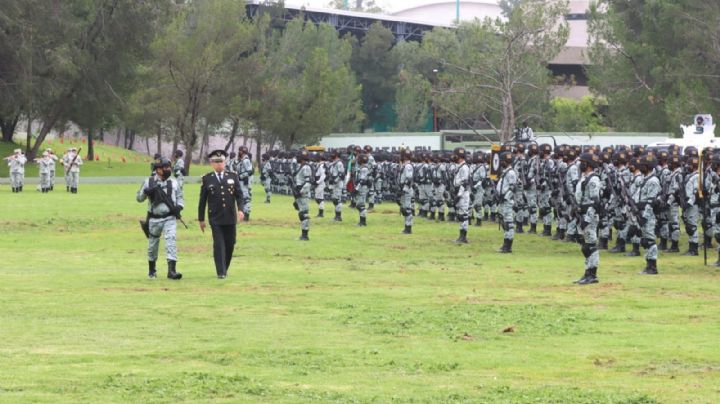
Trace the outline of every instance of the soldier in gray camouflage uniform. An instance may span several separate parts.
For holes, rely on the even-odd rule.
[[[412,230],[414,211],[413,205],[414,189],[414,171],[412,163],[412,153],[406,149],[401,149],[400,156],[401,163],[399,167],[400,172],[398,178],[399,191],[398,202],[401,214],[403,215],[405,224],[403,234],[411,234]]]
[[[331,192],[331,199],[334,205],[335,214],[334,221],[338,222],[342,221],[342,206],[343,201],[342,196],[345,183],[345,168],[338,152],[334,150],[331,154],[332,161],[329,165],[329,184]]]
[[[262,154],[261,178],[260,179],[263,185],[266,196],[265,203],[270,203],[271,198],[272,194],[272,181],[273,173],[272,164],[270,158],[268,154]]]
[[[174,164],[173,162],[173,173],[178,184],[178,186],[182,188],[184,184],[185,169],[185,165],[183,157],[185,153],[179,149],[173,153]]]
[[[597,229],[601,207],[600,193],[601,189],[601,180],[594,170],[602,163],[597,156],[589,153],[582,153],[579,159],[579,170],[582,176],[576,185],[573,196],[580,210],[578,214],[580,219],[578,224],[582,237],[583,244],[581,249],[585,258],[585,268],[584,277],[574,282],[581,285],[598,283],[597,274],[599,263],[599,257]]]
[[[638,159],[639,168],[644,177],[643,182],[637,194],[636,204],[639,210],[637,219],[641,229],[641,246],[646,249],[645,259],[647,264],[642,273],[652,275],[658,274],[657,266],[658,250],[656,243],[656,237],[655,233],[657,221],[654,210],[658,205],[658,198],[661,192],[661,187],[659,178],[655,175],[654,171],[657,164],[657,159],[652,155],[649,154]]]
[[[685,159],[688,172],[684,179],[684,200],[682,203],[683,218],[686,234],[688,235],[689,247],[688,251],[683,255],[687,256],[698,256],[698,245],[699,241],[698,226],[699,209],[698,202],[699,178],[698,168],[699,166],[699,158],[688,154]]]
[[[513,157],[512,153],[506,151],[498,154],[502,171],[502,173],[496,185],[496,193],[498,201],[498,212],[501,217],[504,233],[504,238],[503,245],[498,252],[503,253],[511,253],[514,235],[514,228],[515,224],[514,215],[514,196],[518,181],[517,173],[512,166]]]
[[[320,153],[316,157],[313,184],[313,192],[315,200],[318,205],[318,211],[317,218],[323,218],[324,216],[325,193],[326,183],[326,163],[324,154]]]
[[[235,167],[240,183],[240,189],[243,196],[244,221],[249,221],[251,212],[252,186],[252,177],[254,173],[254,168],[249,156],[247,146],[240,146],[238,152],[238,161]]]
[[[167,278],[176,280],[182,278],[182,274],[176,272],[177,253],[176,242],[176,221],[184,206],[183,191],[175,179],[171,177],[172,172],[170,160],[162,159],[156,166],[156,171],[155,175],[145,180],[137,194],[136,198],[139,203],[148,199],[148,221],[147,225],[148,235],[148,253],[149,271],[148,275],[151,279],[156,277],[156,262],[158,257],[159,243],[160,236],[164,234],[166,255],[168,266]],[[173,206],[169,206],[165,200],[166,196]]]
[[[309,241],[309,203],[312,185],[312,171],[308,161],[309,156],[307,151],[303,150],[296,157],[299,166],[293,174],[293,183],[294,187],[293,191],[295,200],[294,207],[298,211],[298,215],[301,225],[301,235],[299,240]]]
[[[48,193],[50,190],[50,165],[52,161],[48,152],[44,152],[41,159],[38,160],[40,180],[40,188],[42,193]]]
[[[460,244],[467,244],[467,231],[469,223],[470,213],[470,191],[471,187],[470,180],[470,169],[466,162],[467,155],[465,148],[455,148],[454,153],[457,157],[457,166],[453,180],[453,187],[455,194],[450,196],[455,198],[455,207],[457,215],[457,219],[460,223],[459,230],[459,236],[455,243]]]
[[[359,213],[359,221],[358,226],[362,227],[367,226],[366,217],[367,219],[367,206],[370,188],[372,183],[368,166],[368,156],[364,154],[360,154],[357,158],[357,168],[354,172],[353,182],[355,190],[355,198],[356,208]]]
[[[551,200],[552,202],[552,183],[555,172],[555,160],[551,158],[552,148],[549,144],[542,144],[540,147],[540,157],[541,161],[538,181],[540,195],[539,202],[539,214],[543,223],[543,231],[540,236],[547,237],[552,237],[552,226],[553,218]]]
[[[474,159],[474,167],[472,171],[472,204],[475,214],[475,226],[481,226],[482,222],[485,191],[483,187],[484,182],[488,180],[488,173],[487,166],[484,161],[484,157],[482,152],[480,152],[475,154]]]
[[[22,192],[24,183],[25,166],[27,159],[23,154],[21,149],[15,149],[12,156],[7,158],[11,179],[11,186],[14,193]]]

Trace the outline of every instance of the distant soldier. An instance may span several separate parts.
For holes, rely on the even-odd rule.
[[[178,186],[182,188],[184,184],[184,176],[186,175],[184,159],[183,160],[184,152],[178,148],[173,154],[174,161],[173,166],[173,173],[178,184]]]
[[[455,198],[455,206],[458,222],[460,222],[459,229],[459,236],[455,243],[462,244],[467,244],[467,233],[470,214],[469,210],[470,206],[470,191],[471,187],[470,180],[470,169],[466,162],[467,154],[464,148],[459,147],[455,149],[453,153],[457,156],[457,168],[453,180],[453,188],[456,193],[450,197]]]
[[[405,224],[402,234],[411,234],[412,230],[414,211],[413,203],[414,191],[414,172],[412,162],[412,151],[403,148],[400,152],[400,159],[401,163],[399,168],[400,172],[398,176],[399,193],[398,198],[398,203],[400,206],[400,211],[404,218]]]
[[[331,198],[335,208],[335,214],[334,221],[342,221],[342,194],[344,186],[345,168],[338,151],[332,151],[331,156],[332,160],[329,166],[329,185],[332,193]]]
[[[76,148],[72,147],[69,151],[67,158],[67,163],[65,167],[66,172],[69,173],[69,188],[71,193],[78,193],[78,188],[80,171],[80,167],[83,163],[82,157],[81,159]]]
[[[555,161],[551,157],[552,151],[552,146],[548,144],[543,144],[539,146],[540,160],[540,167],[537,182],[538,192],[540,192],[539,203],[539,215],[543,223],[543,230],[540,236],[547,237],[552,237],[552,224],[553,220],[552,207],[552,184],[554,179],[555,169]]]
[[[324,216],[325,189],[326,185],[326,165],[324,153],[319,153],[316,160],[316,167],[314,172],[313,187],[313,191],[315,200],[318,205],[318,215],[315,217],[323,218]]]
[[[472,171],[472,194],[472,204],[475,214],[475,226],[481,226],[482,222],[483,207],[485,192],[483,188],[483,183],[488,177],[487,167],[484,161],[484,157],[482,151],[474,155],[474,167]]]
[[[370,176],[370,170],[368,166],[368,156],[365,154],[360,154],[357,159],[357,169],[354,174],[353,183],[355,187],[355,193],[356,208],[359,213],[359,221],[358,226],[362,227],[367,226],[366,217],[367,219],[367,205],[369,198],[369,192],[372,185],[372,180]]]
[[[24,183],[25,166],[27,159],[23,153],[21,149],[15,149],[12,155],[6,158],[8,162],[9,170],[11,178],[11,182],[12,192],[17,193],[22,192]]]
[[[643,182],[637,193],[636,203],[639,211],[637,220],[640,227],[641,246],[646,249],[645,260],[646,258],[646,267],[641,273],[643,274],[654,275],[658,274],[657,264],[658,252],[655,231],[656,231],[657,219],[654,212],[658,204],[658,198],[661,193],[661,187],[659,178],[655,174],[655,168],[657,165],[657,160],[653,155],[649,154],[639,158],[638,164],[639,168],[643,176]]]
[[[431,219],[435,219],[435,215],[437,212],[437,221],[445,221],[445,193],[446,189],[447,165],[438,154],[434,160],[436,166],[432,173],[432,196]]]
[[[252,177],[254,173],[253,164],[249,156],[248,150],[246,146],[240,146],[238,150],[238,161],[235,168],[240,182],[240,187],[243,197],[244,220],[249,221],[251,212],[252,186]]]
[[[260,179],[263,185],[266,196],[265,203],[270,203],[271,198],[272,194],[272,181],[273,171],[271,159],[267,153],[261,155],[262,162]]]
[[[668,167],[672,172],[669,179],[668,197],[667,201],[668,209],[668,233],[671,244],[667,251],[669,253],[674,253],[679,252],[680,222],[680,218],[679,213],[681,204],[684,200],[684,189],[683,170],[681,162],[681,156],[674,154],[668,158]]]
[[[43,153],[42,158],[36,159],[39,166],[40,185],[40,189],[42,193],[49,193],[51,184],[50,181],[50,166],[53,161],[50,157],[50,155],[47,151]]]
[[[205,222],[206,206],[208,211],[209,221],[212,232],[214,262],[218,279],[226,279],[236,243],[236,235],[237,223],[243,219],[242,205],[243,201],[239,186],[239,180],[236,173],[224,171],[227,154],[224,150],[220,149],[210,153],[207,157],[212,167],[213,171],[204,175],[201,180],[200,198],[198,208],[198,222],[203,233],[206,226]]]
[[[539,146],[535,143],[533,143],[528,146],[528,160],[525,182],[525,197],[527,209],[526,217],[529,221],[530,227],[528,231],[529,234],[537,234],[538,208],[538,198],[537,188],[538,178],[540,174],[540,169]]]
[[[163,235],[165,240],[165,248],[168,267],[167,278],[177,280],[182,279],[182,274],[176,271],[177,256],[176,237],[176,221],[181,215],[184,205],[183,191],[175,179],[171,177],[172,173],[171,161],[162,158],[159,163],[155,164],[155,174],[144,181],[136,197],[138,202],[148,201],[148,217],[146,222],[142,223],[148,239],[148,258],[149,268],[148,277],[152,279],[156,278],[156,262],[158,258],[159,242],[160,236]]]
[[[299,240],[305,241],[309,241],[309,202],[311,190],[312,178],[312,170],[308,162],[309,155],[307,151],[303,150],[295,157],[299,166],[293,174],[293,193],[295,200],[293,205],[298,212],[298,216],[301,226],[301,235]]]
[[[698,196],[699,184],[699,175],[698,171],[699,165],[699,157],[686,154],[685,161],[687,173],[684,179],[684,192],[682,204],[683,218],[686,233],[688,234],[689,250],[683,255],[690,256],[698,256],[699,239],[698,228],[699,206]]]
[[[56,165],[58,158],[54,153],[52,149],[49,148],[45,150],[49,155],[50,160],[49,167],[49,190],[54,192],[54,188],[56,169]]]
[[[150,174],[148,175],[153,176],[155,173],[155,168],[157,164],[158,164],[162,161],[162,157],[160,153],[155,153],[153,157],[153,159],[150,163]]]
[[[599,263],[599,256],[597,229],[599,221],[599,214],[602,209],[600,194],[602,186],[600,178],[594,170],[601,164],[599,157],[590,153],[582,153],[579,158],[579,170],[581,177],[575,187],[574,193],[571,197],[575,198],[576,203],[580,211],[575,213],[579,214],[578,226],[581,236],[582,246],[581,250],[585,258],[585,272],[583,277],[574,282],[581,285],[598,283],[597,274]]]
[[[514,202],[515,188],[517,187],[518,179],[517,174],[512,165],[513,161],[513,156],[511,152],[507,151],[498,154],[502,173],[496,185],[496,193],[499,207],[498,212],[501,217],[504,233],[504,240],[503,245],[498,252],[503,253],[512,253],[512,247],[514,236]]]

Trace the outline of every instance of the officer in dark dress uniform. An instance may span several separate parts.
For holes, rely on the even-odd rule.
[[[198,220],[201,230],[205,231],[205,212],[207,204],[209,221],[213,238],[213,246],[214,260],[218,279],[226,278],[236,241],[236,223],[243,220],[243,202],[239,179],[236,173],[224,171],[227,154],[224,150],[215,150],[208,155],[213,171],[202,177],[198,214]]]

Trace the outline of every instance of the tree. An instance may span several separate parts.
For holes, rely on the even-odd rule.
[[[643,2],[602,0],[592,8],[588,25],[591,64],[588,68],[591,90],[607,98],[612,125],[620,130],[669,131],[698,112],[714,111],[720,107],[720,30],[716,23],[720,16],[720,3],[692,0]]]
[[[482,121],[497,131],[502,141],[509,141],[517,121],[539,116],[543,106],[549,99],[550,75],[547,65],[559,52],[567,40],[569,29],[564,17],[568,10],[567,0],[518,0],[509,3],[505,19],[499,19],[461,23],[456,30],[437,28],[427,35],[423,43],[423,51],[429,53],[438,63],[437,76],[433,81],[434,103],[447,118],[470,123]]]
[[[549,114],[549,131],[582,132],[603,132],[608,129],[603,126],[601,117],[596,106],[595,101],[592,97],[585,96],[580,100],[559,97],[552,99]]]

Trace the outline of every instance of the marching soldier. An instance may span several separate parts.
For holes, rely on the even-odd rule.
[[[496,196],[498,200],[498,212],[501,217],[504,233],[503,245],[498,252],[501,253],[512,253],[512,247],[514,235],[514,227],[515,223],[514,216],[514,201],[515,191],[518,180],[517,174],[512,165],[513,160],[513,156],[511,152],[506,151],[498,154],[502,173],[496,185]]]
[[[311,190],[312,178],[312,170],[308,163],[308,152],[304,150],[299,152],[296,158],[299,165],[298,169],[293,174],[293,193],[295,198],[294,207],[298,211],[298,215],[301,225],[301,235],[299,240],[305,241],[309,241],[309,202]]]
[[[455,148],[454,153],[457,157],[457,167],[453,181],[453,187],[455,194],[451,196],[456,199],[454,204],[456,211],[457,219],[460,223],[459,230],[459,236],[455,243],[458,244],[467,244],[467,231],[469,222],[470,186],[470,170],[466,162],[466,150],[463,148]]]
[[[367,208],[366,204],[368,201],[370,188],[372,184],[372,181],[370,177],[370,171],[368,167],[368,155],[362,154],[357,157],[357,169],[354,174],[353,182],[356,194],[355,195],[356,208],[359,213],[359,221],[358,226],[362,227],[367,226],[366,218],[367,214]]]
[[[447,166],[445,161],[438,155],[435,159],[436,166],[432,174],[432,202],[430,218],[435,220],[435,215],[437,212],[437,221],[445,221],[445,183],[445,179],[447,176]]]
[[[146,221],[141,223],[148,239],[148,258],[149,268],[148,277],[152,279],[156,278],[156,262],[158,258],[159,242],[160,236],[163,235],[165,240],[165,246],[168,269],[167,278],[177,280],[182,279],[182,274],[176,271],[177,256],[176,239],[176,219],[180,218],[184,205],[183,192],[176,180],[171,177],[172,172],[170,160],[163,159],[155,165],[156,169],[155,174],[144,181],[136,196],[137,202],[142,202],[148,199],[148,217]]]
[[[600,178],[594,171],[601,163],[598,156],[588,153],[582,153],[579,158],[579,170],[581,174],[581,178],[576,185],[573,196],[580,210],[579,215],[578,229],[581,233],[583,242],[581,249],[585,258],[585,276],[574,282],[581,285],[598,283],[597,274],[599,259],[597,228],[599,221],[599,213],[602,208],[600,194],[602,186]]]
[[[18,193],[23,191],[25,167],[27,160],[21,149],[15,149],[12,156],[5,158],[8,162],[8,166],[10,167],[11,183],[12,193]]]
[[[261,171],[261,177],[260,179],[263,185],[266,194],[266,198],[265,203],[269,203],[272,195],[272,180],[273,174],[272,163],[270,158],[267,153],[261,155],[262,162]]]
[[[405,225],[402,234],[411,234],[412,230],[414,211],[413,205],[414,189],[414,169],[412,163],[412,151],[403,148],[400,152],[400,161],[401,159],[400,171],[398,179],[398,184],[400,188],[399,193],[398,203],[400,206],[400,211],[404,218]]]
[[[205,221],[206,205],[208,212],[209,220],[213,238],[213,252],[217,278],[225,279],[231,262],[236,240],[236,227],[238,222],[243,220],[243,199],[237,174],[225,171],[225,162],[228,155],[224,150],[220,149],[212,152],[207,156],[213,171],[203,176],[201,180],[200,198],[198,208],[198,220],[201,231],[204,232],[206,227]]]
[[[178,186],[182,188],[184,184],[184,177],[186,174],[185,168],[185,164],[183,159],[184,153],[182,150],[178,149],[173,154],[174,161],[173,168],[173,173],[178,184]]]
[[[238,161],[235,167],[238,177],[240,181],[239,185],[243,198],[244,221],[249,221],[251,210],[251,202],[252,192],[251,188],[252,184],[252,177],[254,173],[254,168],[249,156],[247,146],[240,146],[238,150]]]
[[[517,173],[519,183],[515,190],[514,203],[514,209],[516,224],[516,233],[524,233],[523,225],[528,221],[527,212],[528,183],[527,180],[527,161],[525,158],[525,145],[521,143],[516,145],[513,166],[514,171]]]

